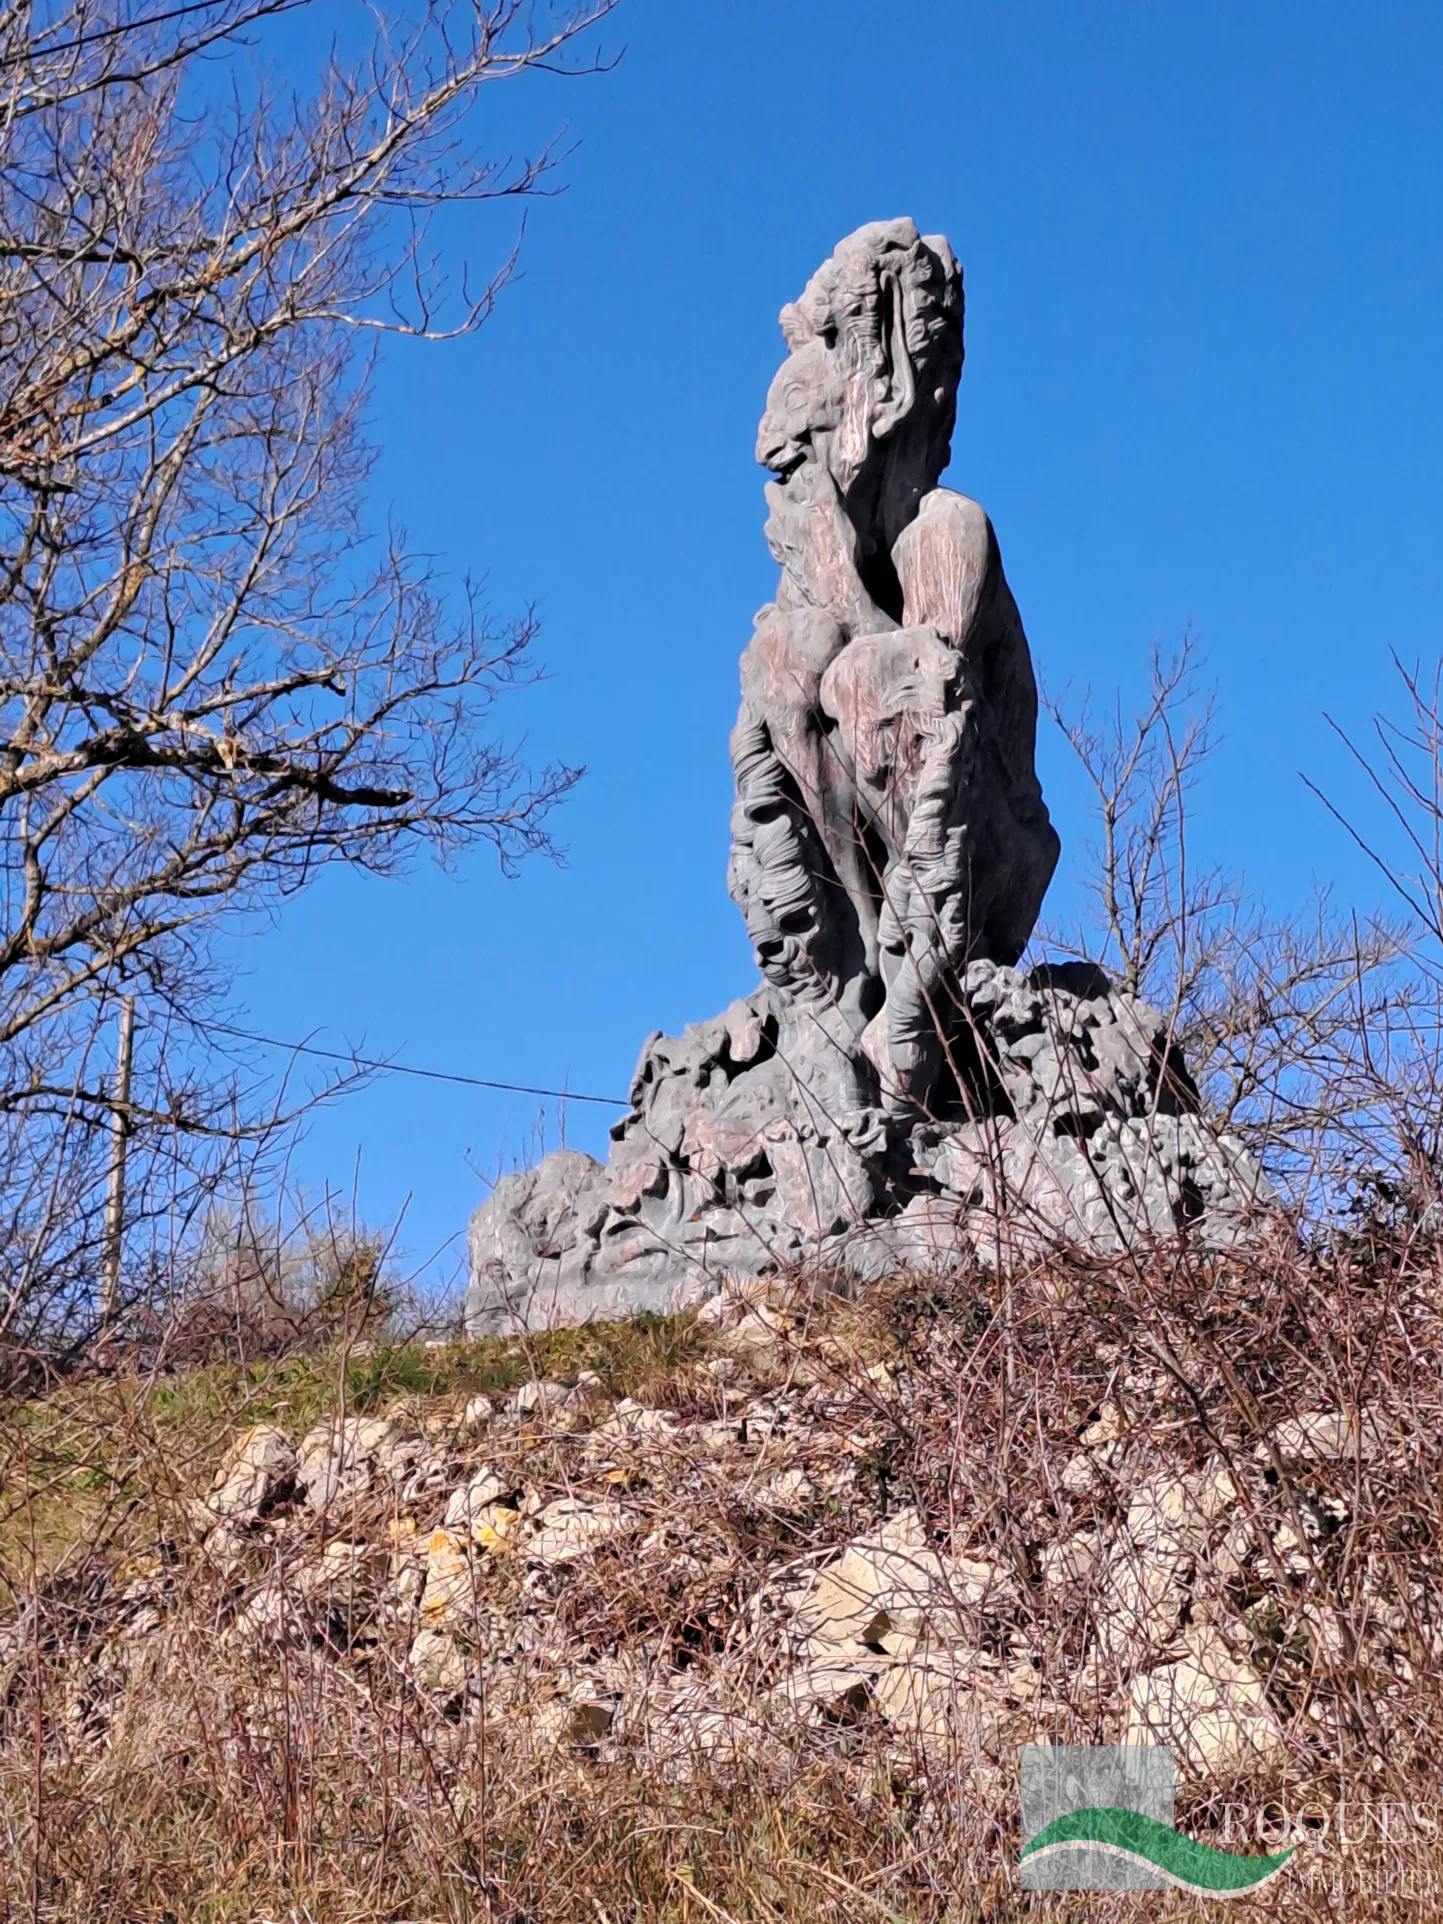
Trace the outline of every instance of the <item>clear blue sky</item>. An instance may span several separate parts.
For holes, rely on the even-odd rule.
[[[380,1050],[433,1068],[624,1095],[644,1036],[711,1015],[756,979],[724,878],[737,658],[773,582],[752,442],[766,384],[782,353],[775,315],[842,235],[864,221],[906,214],[952,240],[967,277],[967,357],[949,481],[989,507],[1042,676],[1107,692],[1139,687],[1150,645],[1197,625],[1217,684],[1225,743],[1202,796],[1201,844],[1283,908],[1323,878],[1363,906],[1377,891],[1299,780],[1300,769],[1347,789],[1321,715],[1360,722],[1388,695],[1390,647],[1411,658],[1440,652],[1443,296],[1443,7],[1279,0],[1264,5],[1051,0],[729,0],[725,6],[625,0],[603,42],[625,55],[609,78],[498,90],[494,145],[517,151],[570,124],[566,194],[532,208],[522,277],[475,340],[389,354],[376,391],[376,503],[456,573],[485,573],[498,614],[537,604],[550,683],[511,706],[535,756],[584,761],[589,772],[557,824],[570,860],[505,882],[486,858],[388,883],[331,877],[241,950],[240,1003],[257,1029]],[[462,1228],[490,1170],[526,1152],[535,1103],[391,1077],[319,1119],[296,1166],[308,1182],[350,1185],[358,1153],[362,1212],[389,1222],[411,1196],[402,1242],[418,1258]],[[1046,733],[1039,758],[1067,860],[1085,832],[1062,746]],[[515,210],[480,210],[449,230],[477,262],[495,260]],[[567,1139],[603,1154],[607,1112],[572,1108]]]

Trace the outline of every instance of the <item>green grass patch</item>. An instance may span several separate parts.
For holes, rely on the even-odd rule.
[[[214,1364],[161,1377],[79,1380],[14,1412],[0,1439],[0,1579],[17,1578],[34,1563],[54,1569],[112,1514],[135,1512],[133,1525],[121,1520],[121,1535],[149,1533],[147,1497],[202,1492],[231,1437],[248,1426],[271,1421],[297,1438],[336,1411],[342,1399],[341,1352],[330,1350],[248,1365]],[[382,1411],[400,1399],[454,1399],[482,1392],[500,1396],[533,1376],[572,1379],[583,1370],[595,1370],[612,1397],[645,1396],[704,1349],[704,1333],[691,1314],[675,1317],[644,1315],[626,1321],[513,1338],[490,1338],[429,1347],[420,1341],[383,1344],[345,1357],[343,1407],[351,1415]]]
[[[382,1344],[346,1359],[344,1403],[349,1415],[380,1411],[402,1396],[437,1398],[479,1393],[503,1394],[534,1377],[574,1378],[581,1370],[595,1370],[612,1396],[635,1395],[659,1383],[703,1348],[693,1314],[674,1317],[647,1314],[622,1322],[551,1331],[514,1339],[495,1337],[430,1347],[418,1342]],[[160,1381],[150,1399],[157,1423],[185,1425],[218,1420],[252,1423],[271,1421],[298,1433],[336,1410],[340,1389],[340,1354],[332,1351],[252,1365],[213,1365]]]

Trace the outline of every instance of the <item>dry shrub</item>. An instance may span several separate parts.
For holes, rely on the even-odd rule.
[[[323,1213],[303,1212],[297,1224],[259,1220],[248,1212],[213,1217],[183,1286],[174,1292],[168,1315],[151,1319],[150,1343],[170,1367],[192,1367],[222,1360],[253,1362],[327,1348],[340,1342],[384,1339],[403,1310],[406,1291],[387,1267],[387,1239],[362,1227],[338,1224]]]
[[[9,1904],[39,1917],[582,1918],[1090,1918],[1192,1915],[1192,1898],[1030,1897],[1017,1889],[1016,1741],[1116,1742],[1126,1687],[1094,1653],[1106,1646],[1102,1582],[1044,1583],[1048,1546],[1115,1529],[1139,1483],[1222,1463],[1236,1482],[1234,1555],[1194,1559],[1174,1641],[1209,1617],[1243,1639],[1287,1740],[1281,1760],[1220,1777],[1180,1769],[1179,1827],[1239,1850],[1262,1850],[1257,1826],[1312,1807],[1333,1825],[1253,1908],[1297,1918],[1417,1916],[1407,1890],[1441,1871],[1430,1840],[1442,1617],[1434,1567],[1443,1515],[1435,1471],[1443,1438],[1442,1252],[1430,1236],[1373,1223],[1312,1250],[1281,1242],[1243,1264],[1193,1261],[1186,1250],[1107,1267],[1044,1264],[1001,1280],[970,1272],[797,1306],[785,1354],[728,1396],[695,1329],[649,1392],[678,1425],[612,1450],[619,1467],[603,1484],[588,1451],[609,1399],[567,1418],[501,1419],[449,1461],[448,1488],[480,1459],[542,1500],[577,1491],[618,1493],[638,1521],[632,1535],[560,1570],[538,1572],[516,1555],[484,1560],[469,1628],[470,1680],[460,1692],[421,1688],[407,1659],[416,1621],[378,1608],[401,1515],[428,1528],[427,1501],[378,1487],[331,1516],[283,1506],[219,1557],[194,1546],[184,1500],[200,1479],[142,1396],[131,1407],[123,1501],[47,1569],[14,1545],[0,1762]],[[1043,1708],[1021,1708],[997,1745],[970,1748],[965,1730],[913,1747],[863,1702],[844,1714],[802,1718],[778,1709],[786,1602],[794,1577],[885,1516],[915,1505],[937,1544],[1004,1568],[1019,1599],[1008,1658],[1035,1664]],[[1358,1443],[1333,1459],[1304,1466],[1270,1445],[1280,1423],[1306,1410],[1342,1413]],[[580,1674],[613,1679],[620,1702],[611,1733],[568,1741],[556,1708]],[[729,1407],[776,1426],[748,1455],[713,1462],[686,1428]],[[805,1469],[816,1494],[794,1510],[768,1503],[766,1479],[786,1466]],[[1090,1485],[1066,1474],[1105,1408],[1113,1438]],[[326,1541],[359,1545],[343,1583],[310,1577]],[[243,1639],[234,1626],[259,1600],[282,1632]],[[677,1704],[721,1706],[720,1727],[671,1715]],[[424,1430],[426,1401],[410,1398],[397,1417]],[[1355,1847],[1338,1847],[1340,1807]],[[979,1613],[977,1646],[998,1633]]]

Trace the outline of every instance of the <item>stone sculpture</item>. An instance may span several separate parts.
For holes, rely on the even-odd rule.
[[[1060,853],[1033,764],[1038,702],[1028,646],[990,521],[976,502],[936,485],[949,457],[963,349],[962,275],[947,243],[899,220],[868,225],[846,238],[780,318],[789,353],[769,392],[756,454],[770,473],[766,535],[782,577],[742,657],[729,886],[750,934],[764,983],[712,1021],[646,1043],[608,1166],[568,1150],[500,1183],[471,1221],[468,1321],[474,1332],[544,1326],[675,1307],[734,1279],[816,1258],[867,1276],[894,1265],[939,1266],[970,1252],[1000,1262],[1054,1240],[1101,1253],[1183,1228],[1210,1245],[1235,1240],[1270,1197],[1265,1181],[1238,1144],[1209,1131],[1161,1016],[1084,964],[1016,971]]]
[[[944,239],[921,239],[909,220],[867,226],[844,242],[780,319],[791,353],[773,382],[757,441],[757,460],[769,470],[767,539],[783,573],[776,601],[762,610],[742,662],[742,707],[731,747],[737,787],[730,883],[767,981],[847,1036],[858,1034],[888,1107],[933,1114],[959,1009],[950,985],[974,957],[1014,964],[1030,935],[1060,851],[1034,770],[1037,699],[1027,644],[987,516],[973,501],[936,485],[949,454],[962,356],[962,276]]]

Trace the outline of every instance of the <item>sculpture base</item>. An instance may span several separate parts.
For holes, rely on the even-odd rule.
[[[674,1039],[655,1034],[644,1047],[631,1093],[633,1111],[614,1128],[610,1163],[562,1149],[528,1171],[503,1178],[471,1219],[466,1324],[471,1335],[515,1332],[678,1310],[716,1292],[723,1282],[814,1264],[869,1280],[895,1270],[937,1271],[971,1260],[999,1267],[1061,1246],[1101,1258],[1179,1235],[1210,1251],[1245,1242],[1276,1202],[1268,1181],[1237,1139],[1215,1134],[1198,1114],[1198,1095],[1156,1009],[1114,988],[1093,964],[1048,965],[1029,973],[976,961],[965,972],[948,1049],[948,1093],[935,1116],[891,1107],[855,1037],[832,1008],[791,1003],[766,986]]]

